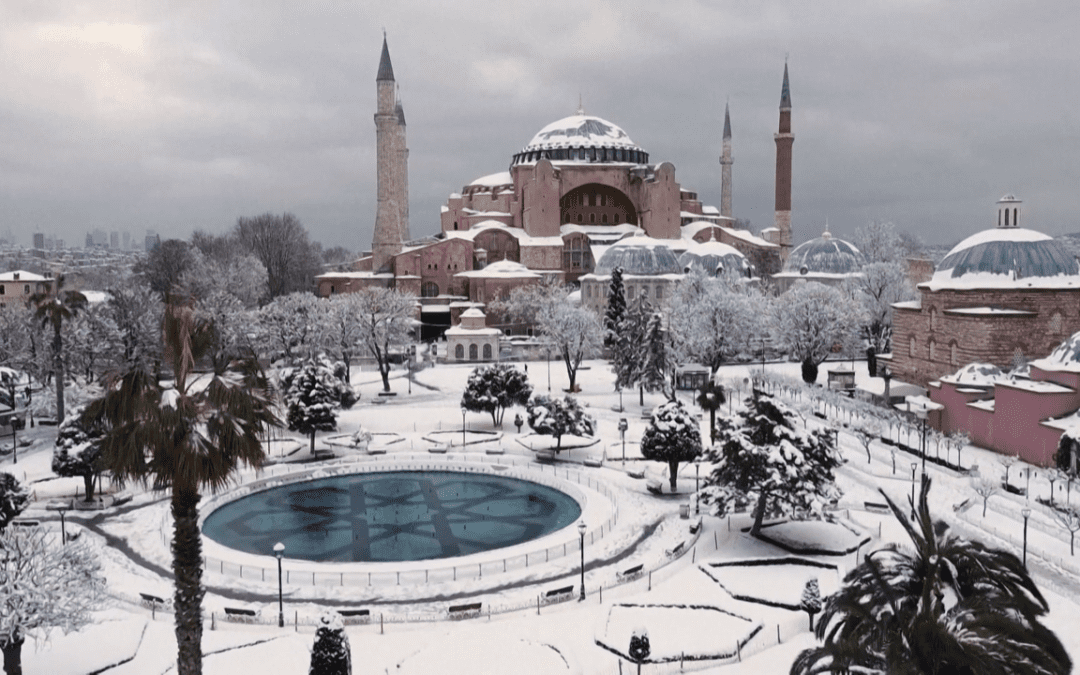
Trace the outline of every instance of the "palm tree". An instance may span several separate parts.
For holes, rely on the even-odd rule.
[[[102,441],[102,462],[120,482],[135,480],[162,490],[171,488],[171,508],[174,521],[173,555],[175,626],[178,649],[178,674],[197,675],[201,672],[202,600],[200,535],[197,524],[200,490],[207,487],[215,491],[226,486],[239,464],[258,466],[265,457],[260,435],[267,425],[279,425],[273,411],[270,384],[254,358],[240,359],[219,367],[208,376],[193,376],[193,365],[208,355],[214,346],[211,323],[197,316],[190,299],[181,303],[170,297],[163,316],[163,348],[166,366],[171,368],[172,381],[161,381],[146,364],[136,364],[108,379],[106,393],[88,406],[88,415],[103,422],[106,431]]]
[[[65,321],[73,318],[87,306],[87,299],[80,291],[64,290],[64,275],[57,277],[55,292],[42,291],[32,295],[28,301],[35,306],[35,320],[44,326],[53,328],[52,350],[53,354],[53,375],[56,387],[56,402],[57,414],[56,421],[59,426],[64,420],[64,382],[62,329]]]
[[[815,633],[823,645],[803,651],[792,664],[791,675],[822,673],[887,673],[891,675],[1046,675],[1071,672],[1071,661],[1058,637],[1038,621],[1049,607],[1017,556],[948,534],[944,525],[931,519],[926,501],[931,480],[924,477],[915,523],[910,523],[903,512],[886,496],[886,500],[914,543],[914,552],[902,551],[894,544],[868,554],[865,561],[846,576],[844,586],[827,600]]]
[[[710,415],[710,441],[715,443],[717,435],[716,426],[716,411],[727,401],[723,387],[710,378],[699,392],[696,401],[701,408],[708,411]]]

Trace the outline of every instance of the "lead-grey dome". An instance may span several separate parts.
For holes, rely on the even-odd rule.
[[[598,276],[610,275],[615,268],[620,267],[625,275],[652,276],[667,274],[682,274],[682,267],[674,253],[669,247],[651,237],[639,236],[624,239],[617,242],[601,255],[594,272]]]
[[[689,272],[699,270],[710,276],[726,275],[732,277],[748,276],[750,266],[744,255],[732,246],[715,241],[707,241],[691,245],[678,259],[683,271]]]
[[[1004,283],[1028,286],[1076,282],[1080,269],[1076,259],[1065,252],[1061,245],[1050,236],[1030,229],[1002,227],[982,231],[965,239],[951,250],[937,267],[930,284],[934,289],[953,286],[974,287],[985,285],[1000,286]]]
[[[803,243],[793,249],[784,267],[785,272],[802,273],[804,266],[807,273],[840,274],[853,274],[861,271],[865,261],[861,252],[852,244],[844,240],[832,237],[826,230],[821,236]]]

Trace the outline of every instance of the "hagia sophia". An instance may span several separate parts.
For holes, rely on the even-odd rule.
[[[478,361],[499,359],[500,337],[528,332],[530,327],[510,324],[485,308],[517,287],[551,278],[578,286],[581,303],[602,313],[613,269],[622,268],[628,301],[642,296],[661,304],[687,272],[698,269],[733,280],[765,278],[777,293],[808,280],[833,285],[860,274],[865,262],[857,247],[829,233],[792,246],[792,103],[787,64],[783,72],[776,146],[774,224],[756,234],[738,227],[732,213],[732,137],[729,111],[725,108],[721,170],[721,207],[703,205],[696,192],[679,184],[672,162],[656,162],[619,125],[581,111],[542,127],[509,161],[508,169],[477,178],[449,197],[440,212],[440,231],[433,236],[410,238],[408,202],[408,152],[404,111],[396,95],[393,69],[385,37],[376,79],[378,106],[376,115],[378,204],[371,251],[354,263],[352,271],[319,275],[317,292],[324,297],[372,286],[397,288],[420,297],[423,340],[444,336],[450,345],[448,360]],[[942,431],[968,430],[979,444],[1045,464],[1069,418],[1080,406],[1080,342],[1070,336],[1080,331],[1080,266],[1052,237],[1023,227],[1022,201],[1008,194],[998,202],[994,226],[965,239],[916,284],[917,299],[894,305],[892,353],[878,356],[896,382],[919,386],[936,402],[929,421]],[[1007,376],[1002,373],[1031,359],[1031,365]]]

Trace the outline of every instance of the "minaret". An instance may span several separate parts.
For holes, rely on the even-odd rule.
[[[402,248],[402,234],[401,209],[398,201],[401,170],[400,155],[397,151],[400,124],[395,104],[395,81],[385,36],[377,77],[377,111],[374,116],[377,138],[377,211],[372,244],[372,271],[379,272]]]
[[[408,150],[406,140],[406,123],[402,104],[399,96],[397,100],[395,111],[398,123],[397,134],[397,145],[396,152],[399,171],[399,177],[397,195],[396,199],[399,204],[401,228],[401,242],[408,242],[411,238],[409,228],[408,166]]]
[[[732,166],[733,162],[731,150],[731,129],[728,105],[726,103],[723,136],[722,155],[720,159],[722,172],[721,216],[732,217]]]
[[[776,159],[775,194],[775,218],[774,225],[779,231],[779,239],[782,260],[786,262],[792,247],[791,214],[792,147],[794,139],[791,129],[791,101],[787,63],[785,62],[780,109],[778,133],[774,136],[777,150]]]

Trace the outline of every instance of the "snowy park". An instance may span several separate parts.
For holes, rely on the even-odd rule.
[[[878,439],[866,447],[854,431],[865,408],[847,412],[838,396],[794,394],[799,364],[769,364],[764,368],[777,398],[797,412],[794,434],[840,440],[835,500],[821,504],[820,515],[805,521],[766,518],[758,536],[747,504],[723,510],[724,496],[706,485],[711,463],[680,462],[671,492],[670,464],[643,458],[643,437],[666,398],[658,393],[620,398],[606,362],[586,361],[576,399],[595,427],[558,439],[511,423],[524,409],[512,405],[498,428],[489,414],[462,412],[460,400],[474,366],[439,364],[414,373],[395,368],[390,380],[396,396],[378,397],[383,384],[379,372],[354,366],[355,406],[339,412],[335,430],[308,437],[281,431],[267,446],[268,461],[260,470],[242,469],[228,487],[202,499],[202,517],[222,504],[266,488],[365,472],[438,468],[528,479],[568,493],[582,506],[579,522],[532,540],[457,557],[397,562],[304,561],[283,553],[281,611],[278,604],[278,561],[273,550],[246,554],[203,536],[204,673],[299,673],[308,667],[318,631],[339,620],[357,673],[633,673],[630,639],[644,628],[651,646],[641,672],[787,673],[799,652],[818,644],[809,629],[807,589],[813,581],[818,607],[871,552],[891,543],[911,548],[909,536],[885,504],[887,497],[908,514],[916,456]],[[32,632],[22,650],[23,672],[65,675],[175,672],[169,503],[164,494],[130,483],[121,491],[103,481],[103,510],[55,509],[77,505],[83,480],[52,473],[55,426],[25,429],[17,465],[9,454],[2,467],[31,489],[31,503],[17,521],[36,523],[99,555],[105,584],[102,601],[87,625],[76,631]],[[1080,617],[1079,565],[1070,553],[1069,536],[1049,509],[1003,489],[989,497],[986,517],[974,486],[979,475],[1001,481],[1005,469],[997,456],[973,446],[962,449],[963,470],[928,463],[930,513],[964,536],[1023,557],[1050,609],[1042,621],[1076,654],[1080,640],[1070,628]],[[732,394],[720,413],[734,417],[745,408],[752,377],[761,378],[762,366],[721,367],[717,378]],[[708,438],[708,416],[693,403],[694,391],[676,392],[703,438]],[[1030,495],[1050,494],[1051,485],[1012,466],[1012,481],[1030,480]],[[529,372],[536,393],[546,393],[547,363],[531,362]],[[549,371],[553,397],[569,386],[566,371],[556,362]],[[858,381],[873,386],[863,364],[855,363]],[[628,444],[624,461],[619,422],[625,418]]]

